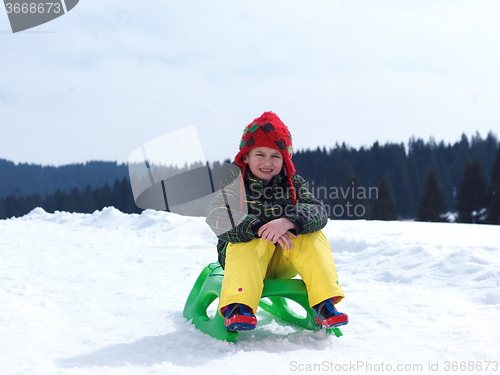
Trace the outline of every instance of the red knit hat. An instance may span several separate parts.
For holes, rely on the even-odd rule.
[[[240,142],[239,151],[235,158],[235,164],[243,168],[242,175],[244,178],[247,165],[243,160],[244,155],[252,149],[259,147],[268,147],[279,151],[283,158],[284,166],[291,190],[294,206],[296,203],[296,197],[294,187],[292,181],[292,176],[296,171],[291,159],[293,151],[292,146],[292,138],[290,132],[286,126],[274,112],[264,112],[261,116],[255,119],[245,128]]]

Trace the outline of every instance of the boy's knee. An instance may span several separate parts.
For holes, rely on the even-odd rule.
[[[271,258],[274,252],[276,245],[260,238],[256,238],[248,242],[238,243],[230,243],[227,248],[226,253],[226,263],[236,261],[247,265],[251,263],[267,263]]]
[[[292,239],[292,246],[294,241],[307,245],[308,244],[313,244],[317,246],[319,241],[320,244],[327,245],[329,246],[329,243],[327,239],[321,230],[315,232],[304,234],[299,235],[296,239]]]

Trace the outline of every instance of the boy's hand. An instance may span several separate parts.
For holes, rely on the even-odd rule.
[[[290,232],[289,233],[289,229],[294,229],[295,225],[289,220],[285,218],[280,218],[271,221],[262,226],[258,231],[258,236],[268,241],[272,241],[274,243],[278,242],[284,250],[286,248],[291,249],[292,247],[290,236],[296,238],[298,237]]]
[[[283,250],[288,249],[292,249],[292,245],[291,238],[288,236],[294,236],[292,237],[297,238],[297,236],[292,233],[288,231],[280,237],[277,242],[281,245],[281,247]]]

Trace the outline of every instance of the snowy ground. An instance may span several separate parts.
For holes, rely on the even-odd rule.
[[[327,336],[324,332],[305,331],[274,320],[264,312],[257,313],[259,324],[256,331],[241,333],[236,344],[218,341],[204,334],[183,318],[182,311],[187,296],[202,267],[216,260],[215,237],[201,218],[187,218],[163,212],[147,211],[140,215],[127,215],[111,208],[92,214],[45,213],[40,208],[21,218],[0,221],[0,374],[205,374],[374,373],[378,372],[436,374],[477,373],[487,374],[500,373],[500,226],[360,221],[330,221],[324,231],[329,239],[346,297],[338,308],[349,315],[350,324],[342,328],[344,337]]]

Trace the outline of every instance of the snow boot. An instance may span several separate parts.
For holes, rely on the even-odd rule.
[[[250,330],[256,329],[257,320],[251,308],[243,304],[233,303],[235,304],[231,304],[225,308],[225,315],[224,324],[227,330],[233,331]]]
[[[317,305],[313,307],[315,311],[316,315],[315,319],[318,326],[321,326],[327,328],[331,328],[340,326],[348,324],[348,317],[346,314],[338,312],[335,307],[333,303],[333,299],[330,298]]]

